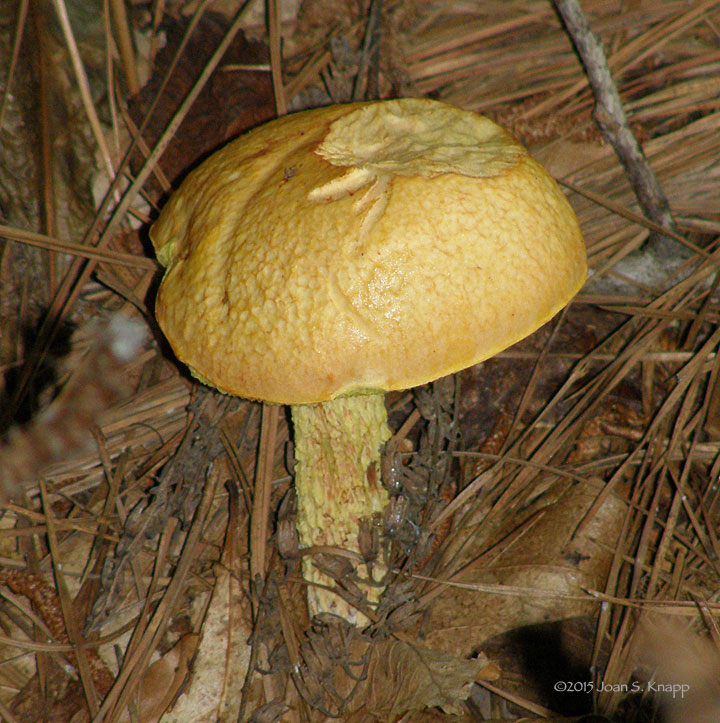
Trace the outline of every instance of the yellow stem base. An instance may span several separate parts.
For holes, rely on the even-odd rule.
[[[359,553],[358,536],[360,520],[382,512],[390,499],[381,481],[379,460],[381,447],[390,437],[383,393],[372,393],[341,398],[318,404],[291,407],[294,426],[296,467],[295,480],[298,504],[297,524],[301,548],[327,545]],[[367,618],[335,593],[310,585],[308,592],[309,611],[311,616],[324,612],[334,613],[357,625],[367,624]],[[316,568],[311,554],[303,557],[303,573],[306,581],[333,587],[335,582]],[[357,584],[373,604],[380,598],[382,587]],[[367,581],[369,575],[366,564],[354,562],[355,574]],[[384,574],[384,568],[376,564],[374,570],[376,579]]]

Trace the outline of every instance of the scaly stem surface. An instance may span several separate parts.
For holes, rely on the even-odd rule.
[[[295,481],[298,505],[297,524],[301,548],[327,545],[359,553],[358,536],[360,520],[382,512],[389,501],[388,495],[381,482],[379,458],[382,446],[390,437],[383,393],[370,393],[341,398],[317,404],[293,406],[291,410],[294,425],[296,466]],[[308,592],[310,616],[323,612],[332,612],[360,626],[367,619],[336,594],[311,585]],[[334,586],[333,580],[318,570],[313,563],[313,554],[303,556],[303,575],[308,582]],[[359,583],[359,587],[371,603],[377,602],[383,588]],[[367,581],[369,573],[364,563],[354,563],[355,573]],[[385,571],[374,565],[375,579]]]

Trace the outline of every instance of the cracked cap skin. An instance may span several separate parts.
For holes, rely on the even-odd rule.
[[[192,172],[165,206],[150,233],[160,262],[167,268],[157,296],[156,315],[177,356],[198,378],[228,393],[248,398],[287,404],[315,403],[352,393],[401,389],[425,383],[482,361],[527,336],[557,313],[583,285],[587,272],[585,248],[575,214],[557,184],[511,135],[483,116],[427,99],[401,99],[325,107],[286,116],[258,127],[225,146]]]

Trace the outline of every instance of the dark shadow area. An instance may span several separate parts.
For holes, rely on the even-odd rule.
[[[22,341],[21,345],[24,355],[23,363],[11,367],[5,375],[4,387],[0,396],[0,435],[5,434],[13,425],[25,425],[42,408],[44,408],[55,395],[59,377],[60,360],[70,352],[72,336],[76,328],[74,324],[66,321],[61,324],[47,353],[23,389],[20,388],[25,374],[25,366],[30,360],[38,333],[45,317],[41,315],[40,319],[33,323],[24,325],[21,331]]]
[[[588,666],[568,649],[566,638],[563,633],[562,623],[550,623],[519,628],[508,634],[511,643],[517,651],[524,676],[540,697],[545,706],[562,715],[574,716],[592,713],[592,677]]]
[[[592,708],[596,684],[591,673],[594,646],[595,620],[590,617],[579,617],[565,620],[522,627],[491,638],[480,649],[502,669],[504,681],[501,686],[538,703],[559,715],[589,723],[662,723],[666,721],[656,701],[644,693],[645,686],[639,682],[636,687],[629,685],[626,693],[621,692],[622,699],[616,714],[610,719],[597,714]],[[608,663],[609,650],[603,649],[594,663],[603,671]],[[603,679],[601,674],[601,686],[612,686],[614,681]],[[519,715],[523,715],[523,710],[512,708]],[[519,688],[512,683],[522,681]]]

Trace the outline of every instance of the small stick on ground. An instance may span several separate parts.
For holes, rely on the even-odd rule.
[[[260,596],[260,590],[267,571],[268,547],[267,529],[270,512],[270,503],[273,467],[277,428],[280,407],[278,405],[264,404],[262,417],[260,437],[261,441],[256,471],[253,504],[250,521],[251,528],[250,537],[250,563],[251,581],[253,585],[258,585],[257,594],[257,600]]]
[[[371,0],[368,15],[359,66],[353,91],[353,101],[368,100],[377,100],[379,96],[379,71],[380,27],[383,4],[383,0]]]
[[[271,74],[277,115],[280,116],[287,114],[287,100],[282,77],[282,43],[278,5],[278,0],[270,0],[267,4],[267,16],[269,43],[269,47],[271,66]]]
[[[678,233],[669,204],[637,139],[631,130],[600,39],[591,31],[588,20],[578,0],[553,0],[554,5],[566,29],[581,60],[595,99],[594,117],[605,140],[611,144],[623,167],[643,213],[649,220],[671,233]],[[686,259],[678,244],[666,235],[653,232],[644,250],[652,257],[657,272],[661,271],[663,258]],[[659,281],[658,274],[652,281]]]

